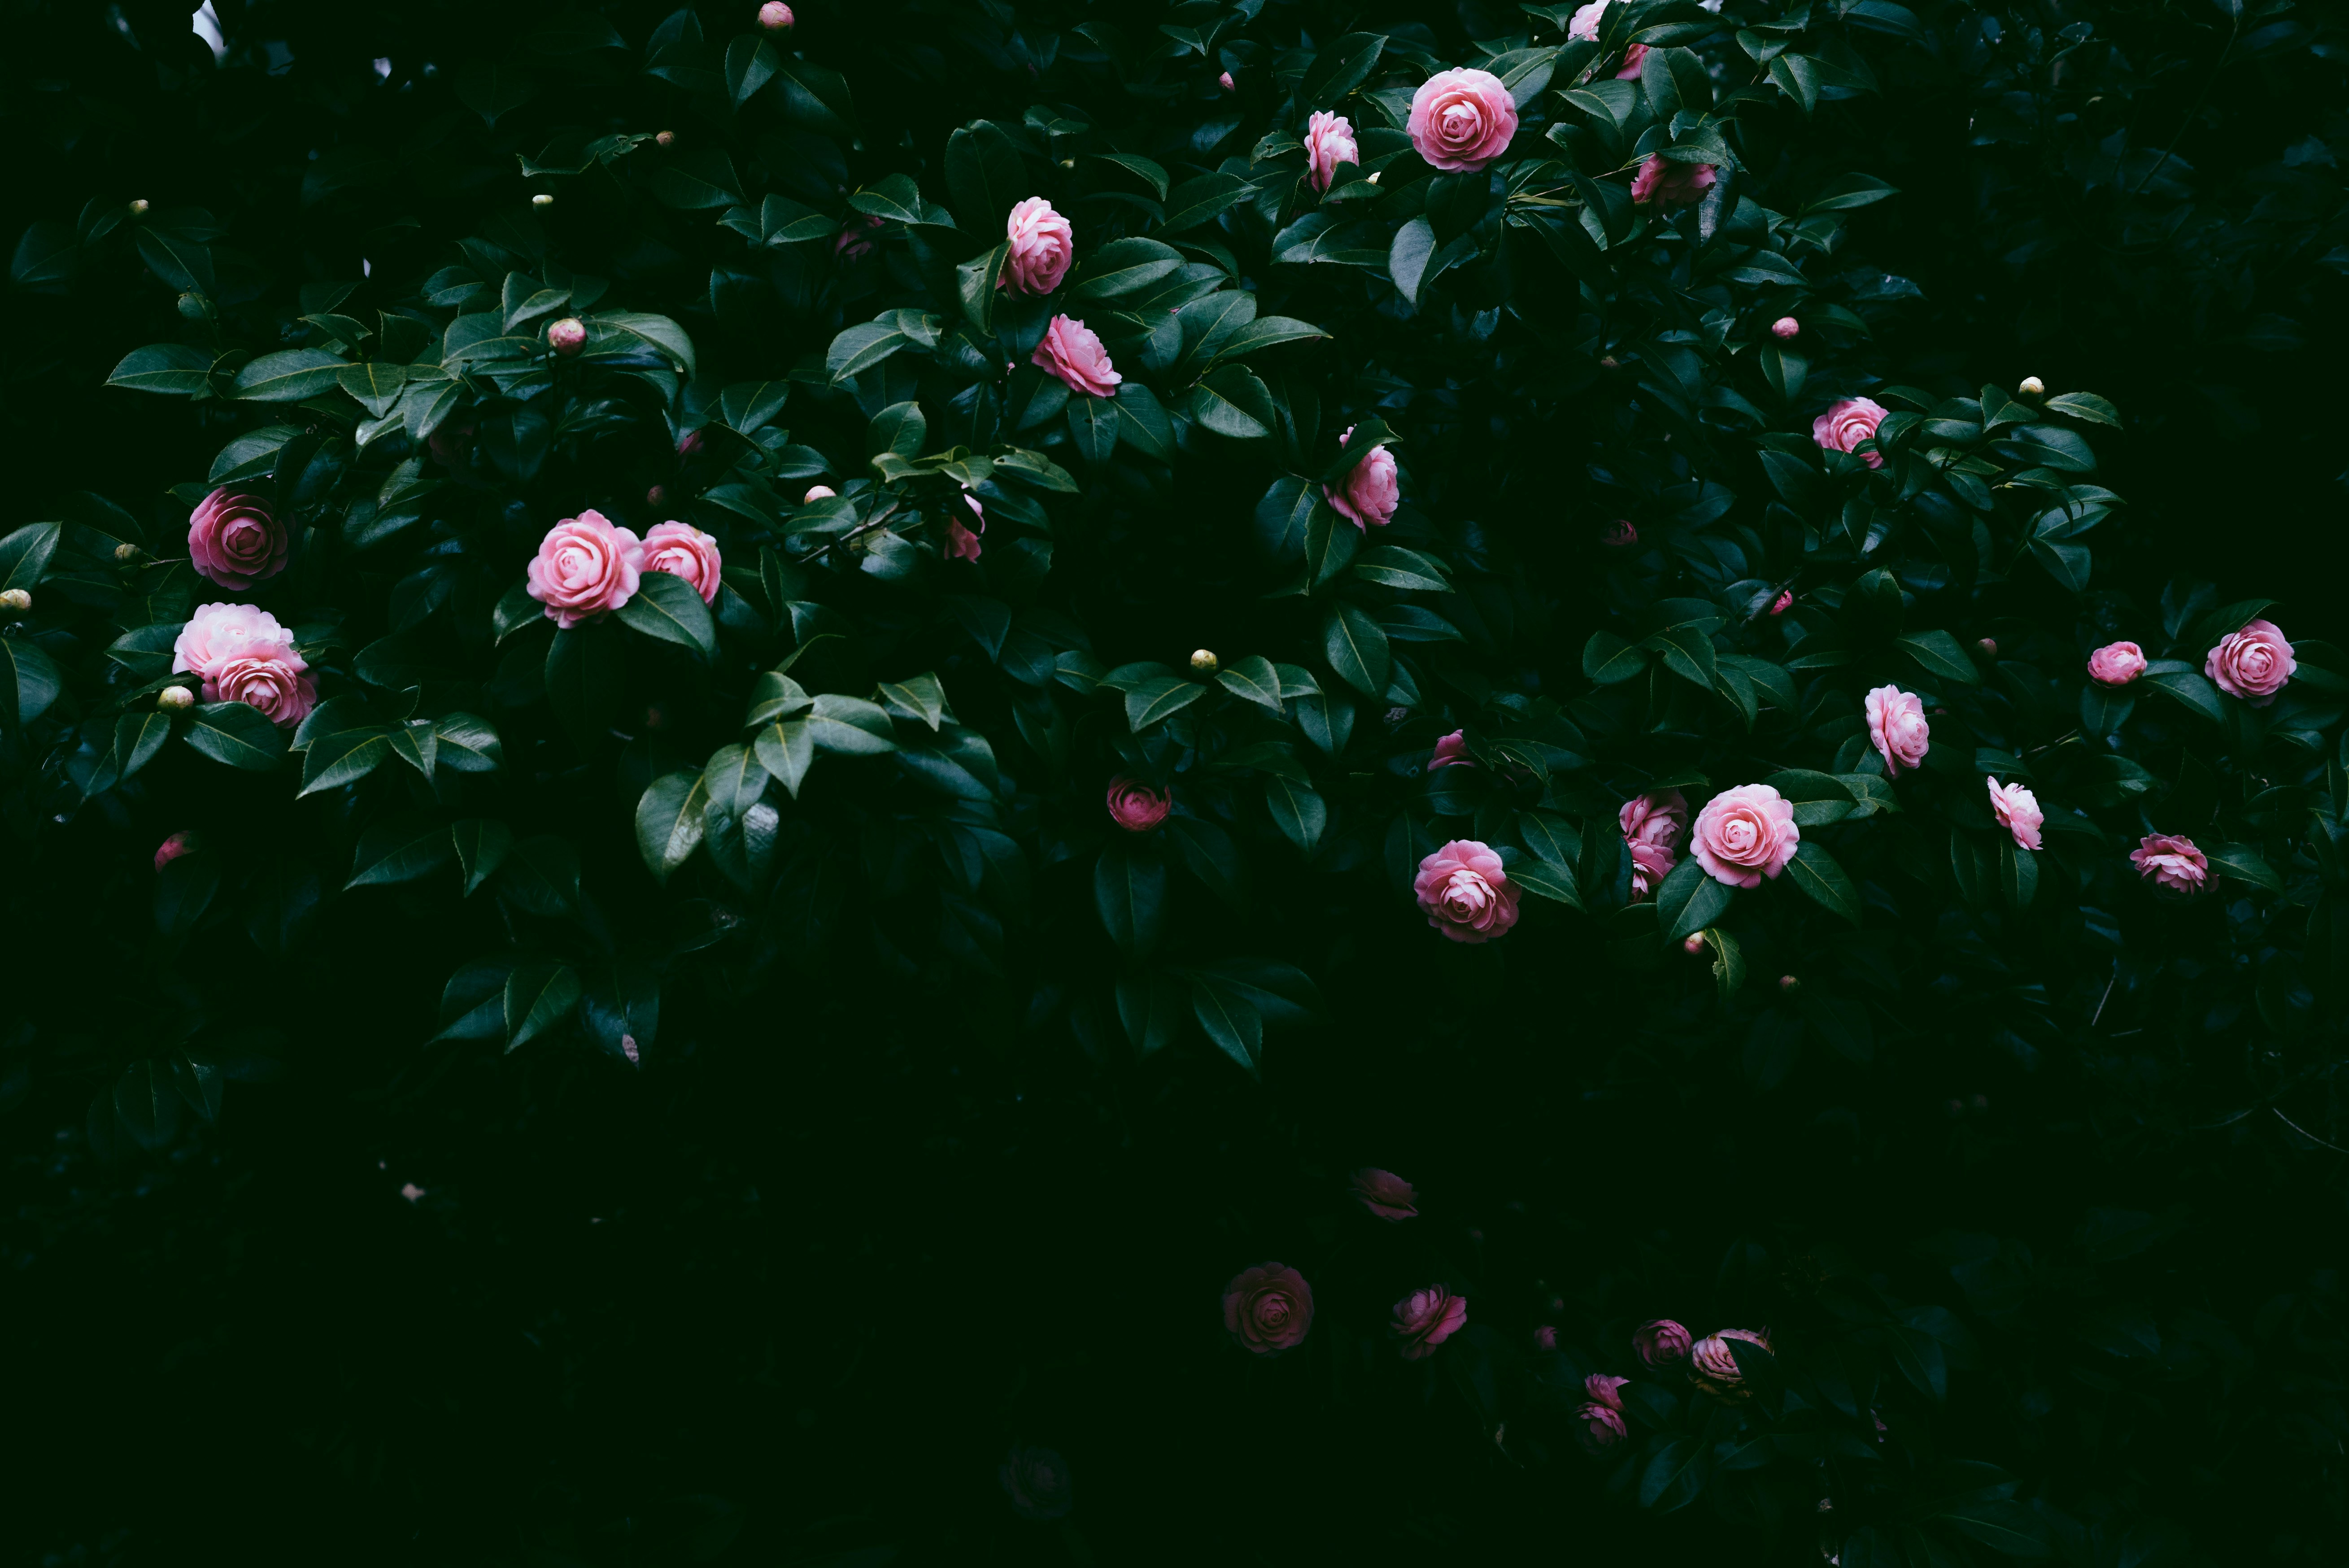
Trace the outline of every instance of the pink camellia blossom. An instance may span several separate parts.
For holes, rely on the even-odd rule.
[[[1591,0],[1577,9],[1569,18],[1568,32],[1568,40],[1596,43],[1599,39],[1600,26],[1609,0]]]
[[[1629,520],[1616,520],[1600,536],[1601,544],[1611,549],[1628,549],[1638,545],[1640,536],[1636,525]]]
[[[1020,294],[1038,295],[1049,294],[1059,286],[1074,259],[1071,224],[1043,197],[1031,197],[1018,203],[1011,211],[1007,224],[1008,254],[999,277],[998,287]]]
[[[198,573],[223,588],[242,591],[285,570],[290,543],[286,531],[262,498],[233,492],[224,488],[214,490],[195,508],[191,519],[188,540],[192,565]]]
[[[1055,1450],[1037,1446],[1016,1445],[999,1469],[999,1479],[1016,1512],[1030,1521],[1050,1522],[1065,1517],[1073,1506],[1072,1482],[1065,1459]]]
[[[1318,111],[1311,114],[1304,142],[1309,160],[1309,178],[1316,191],[1326,191],[1333,181],[1336,166],[1342,163],[1360,163],[1359,148],[1349,119],[1332,112]]]
[[[2009,830],[2017,847],[2034,851],[2041,848],[2044,814],[2033,791],[2020,784],[2001,784],[1995,777],[1986,779],[1992,811],[1999,823]]]
[[[1627,1377],[1594,1373],[1585,1379],[1586,1395],[1593,1402],[1619,1411],[1622,1408],[1619,1389],[1630,1380]]]
[[[1644,61],[1649,52],[1649,46],[1633,43],[1626,50],[1622,63],[1615,74],[1615,80],[1637,80],[1643,75]]]
[[[2222,690],[2257,707],[2268,707],[2297,670],[2293,650],[2278,627],[2265,619],[2255,619],[2221,640],[2207,655],[2204,674]]]
[[[1822,449],[1853,452],[1862,441],[1872,438],[1889,411],[1869,398],[1859,397],[1837,401],[1814,420],[1814,439]],[[1871,451],[1862,455],[1870,469],[1880,469],[1884,464],[1881,451]]]
[[[1691,1367],[1702,1386],[1717,1394],[1743,1394],[1744,1375],[1730,1346],[1731,1342],[1744,1342],[1769,1352],[1772,1348],[1767,1329],[1757,1332],[1728,1328],[1697,1342],[1691,1349]]]
[[[1118,775],[1110,781],[1107,793],[1107,809],[1113,820],[1127,831],[1140,833],[1156,830],[1168,815],[1172,800],[1168,795],[1123,775]]]
[[[1390,450],[1382,445],[1373,449],[1356,464],[1337,490],[1324,486],[1324,496],[1332,508],[1365,532],[1367,525],[1384,526],[1391,521],[1399,505],[1399,481],[1397,465]],[[1350,426],[1340,436],[1341,449],[1347,445],[1355,428]]]
[[[1532,1335],[1537,1348],[1543,1351],[1554,1351],[1557,1347],[1557,1330],[1554,1326],[1544,1325],[1536,1327]]]
[[[1486,845],[1477,841],[1452,841],[1422,861],[1414,882],[1415,896],[1430,924],[1455,942],[1479,944],[1506,934],[1517,921],[1520,889],[1508,881],[1501,858]]]
[[[200,840],[194,832],[187,830],[172,833],[158,846],[153,858],[154,870],[159,872],[173,861],[200,848]]]
[[[566,357],[574,356],[582,351],[587,340],[587,332],[584,323],[575,317],[563,317],[551,323],[546,329],[546,336],[549,346],[556,355]]]
[[[2188,837],[2158,833],[2147,834],[2130,853],[2130,859],[2143,876],[2164,889],[2182,893],[2197,892],[2208,882],[2209,859]]]
[[[1779,318],[1774,322],[1770,329],[1773,335],[1782,340],[1791,340],[1799,335],[1800,324],[1796,318],[1789,315]]]
[[[1390,1171],[1375,1168],[1363,1168],[1352,1172],[1351,1183],[1356,1196],[1372,1215],[1392,1223],[1417,1216],[1415,1190],[1410,1182]]]
[[[1619,811],[1619,825],[1632,861],[1631,896],[1633,903],[1647,898],[1678,862],[1677,851],[1687,829],[1688,807],[1682,792],[1674,789],[1640,795],[1626,801]]]
[[[2111,687],[2122,686],[2133,682],[2147,667],[2147,662],[2139,645],[2133,642],[2118,641],[2095,650],[2088,658],[2087,668],[2091,678],[2101,685]]]
[[[644,565],[645,546],[632,531],[615,525],[593,509],[557,522],[545,535],[526,573],[526,592],[544,605],[544,614],[565,630],[621,607],[637,592]]]
[[[1703,201],[1704,192],[1718,181],[1716,166],[1668,160],[1659,153],[1649,156],[1634,176],[1630,195],[1635,205],[1654,202],[1666,207],[1696,205]]]
[[[206,702],[239,702],[254,707],[282,728],[298,725],[316,705],[316,686],[298,665],[279,653],[263,653],[226,660],[215,665],[202,679],[202,695]]]
[[[1298,1271],[1275,1262],[1244,1270],[1228,1284],[1222,1300],[1226,1327],[1237,1341],[1257,1355],[1272,1355],[1300,1344],[1311,1326],[1314,1307],[1311,1287]]]
[[[1691,851],[1709,874],[1727,885],[1752,889],[1765,877],[1775,879],[1794,856],[1801,838],[1791,803],[1767,784],[1737,786],[1712,798],[1699,812],[1692,829]]]
[[[1060,379],[1072,391],[1100,397],[1110,397],[1124,377],[1114,369],[1101,338],[1079,321],[1063,315],[1054,315],[1030,360]]]
[[[1579,1440],[1586,1451],[1596,1456],[1623,1441],[1629,1434],[1620,1408],[1594,1401],[1583,1404],[1576,1414],[1580,1427]]]
[[[876,247],[870,236],[870,232],[883,227],[884,220],[879,214],[864,214],[861,221],[852,218],[836,235],[833,242],[835,258],[843,263],[854,263],[874,253]]]
[[[707,603],[713,604],[720,588],[722,559],[716,539],[683,522],[672,521],[655,525],[644,537],[642,570],[678,576],[691,584]]]
[[[1675,1320],[1661,1319],[1647,1322],[1635,1330],[1632,1339],[1634,1349],[1642,1364],[1652,1369],[1677,1364],[1687,1358],[1693,1342],[1691,1333]]]
[[[793,26],[795,19],[791,7],[781,0],[767,0],[757,12],[757,20],[760,26],[769,31],[784,31]]]
[[[1888,777],[1897,778],[1904,769],[1913,770],[1920,766],[1930,747],[1930,730],[1920,697],[1889,684],[1866,693],[1865,713],[1871,743],[1886,762]]]
[[[1460,766],[1475,768],[1475,764],[1467,752],[1464,730],[1456,730],[1438,738],[1434,745],[1427,770],[1431,772],[1444,767]]]
[[[294,646],[294,634],[267,612],[251,605],[215,602],[197,607],[174,641],[172,672],[198,674],[207,679],[230,660],[252,656],[283,657],[297,673],[308,667]]]
[[[1792,604],[1795,597],[1790,589],[1781,592],[1767,612],[1772,616],[1782,615]]]
[[[1401,1353],[1405,1359],[1424,1359],[1464,1324],[1468,1302],[1438,1284],[1411,1294],[1394,1305],[1391,1331],[1402,1341]]]
[[[1406,128],[1415,150],[1433,167],[1446,171],[1478,171],[1502,155],[1517,129],[1518,115],[1508,88],[1492,73],[1474,68],[1454,68],[1435,73],[1415,91]]]
[[[1219,74],[1218,82],[1219,88],[1226,94],[1232,94],[1237,92],[1236,83],[1232,75],[1228,70]]]
[[[802,497],[802,504],[812,504],[821,500],[834,498],[838,492],[830,487],[819,484],[809,488]]]

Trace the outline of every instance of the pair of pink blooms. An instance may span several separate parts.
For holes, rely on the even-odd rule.
[[[1604,11],[1611,0],[1593,0],[1572,14],[1567,34],[1570,40],[1597,43]],[[1640,75],[1648,49],[1646,45],[1634,43],[1627,48],[1621,66],[1615,74],[1615,79],[1637,79]]]
[[[1727,1329],[1698,1340],[1675,1320],[1661,1319],[1640,1324],[1632,1336],[1632,1347],[1640,1363],[1651,1369],[1663,1370],[1688,1362],[1690,1371],[1699,1378],[1721,1385],[1736,1385],[1744,1380],[1730,1343],[1746,1343],[1769,1352],[1772,1348],[1768,1330]]]
[[[654,526],[641,541],[632,531],[614,524],[592,508],[549,529],[526,571],[527,593],[544,605],[544,614],[565,630],[623,607],[637,592],[645,571],[682,577],[708,603],[714,603],[720,584],[721,557],[716,540],[686,523],[671,521]]]
[[[1365,454],[1337,488],[1324,486],[1324,496],[1330,505],[1363,532],[1367,526],[1384,526],[1391,521],[1399,505],[1399,473],[1392,453],[1381,444]],[[1355,428],[1350,425],[1340,437],[1341,449],[1348,445]]]
[[[298,726],[316,704],[316,691],[292,634],[265,611],[251,605],[217,603],[199,606],[174,640],[172,671],[199,675],[204,702],[239,702],[254,707],[281,727]]]
[[[286,530],[262,499],[221,489],[213,490],[195,508],[191,519],[188,539],[191,565],[199,574],[223,588],[238,592],[281,573],[288,562],[289,541]]]
[[[2207,655],[2204,675],[2223,691],[2257,707],[2269,707],[2297,670],[2292,646],[2276,624],[2262,618],[2254,620],[2221,639]],[[2115,689],[2130,684],[2145,672],[2148,663],[2137,644],[2122,640],[2098,648],[2088,657],[2088,674],[2100,685]]]
[[[1628,1434],[1619,1391],[1630,1379],[1602,1374],[1593,1374],[1585,1378],[1586,1403],[1581,1406],[1576,1416],[1581,1426],[1580,1439],[1585,1450],[1596,1456],[1623,1441]]]

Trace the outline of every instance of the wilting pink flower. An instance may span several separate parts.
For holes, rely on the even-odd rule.
[[[1464,730],[1456,730],[1438,738],[1434,745],[1427,769],[1431,772],[1438,769],[1454,766],[1465,766],[1474,769],[1476,765],[1468,754]]]
[[[1009,253],[999,278],[999,288],[1034,296],[1048,294],[1059,286],[1073,259],[1073,232],[1067,219],[1056,211],[1046,198],[1033,196],[1018,203],[1011,211],[1007,224]]]
[[[837,491],[827,486],[819,484],[810,487],[803,496],[802,504],[811,504],[821,500],[833,498],[837,495]]]
[[[2024,850],[2035,851],[2041,848],[2044,814],[2033,791],[2019,783],[2002,785],[1993,777],[1987,779],[1992,812],[2000,824],[2010,831],[2016,845]]]
[[[1728,1328],[1697,1342],[1691,1349],[1691,1366],[1701,1385],[1717,1394],[1743,1394],[1744,1377],[1729,1343],[1733,1341],[1750,1344],[1768,1352],[1772,1348],[1766,1329],[1759,1332]]]
[[[714,603],[721,584],[722,558],[716,539],[686,523],[672,521],[655,525],[644,537],[642,570],[678,576],[690,583],[707,603]]]
[[[1411,1183],[1392,1172],[1375,1168],[1364,1168],[1352,1172],[1351,1182],[1356,1195],[1372,1215],[1391,1222],[1399,1222],[1417,1215],[1415,1191]]]
[[[202,686],[205,702],[239,702],[254,707],[274,723],[286,728],[299,724],[316,705],[316,686],[301,668],[280,653],[263,653],[222,661],[203,677]]]
[[[1626,801],[1619,811],[1619,825],[1633,863],[1631,896],[1635,903],[1649,896],[1678,861],[1677,851],[1686,830],[1689,810],[1682,792],[1675,789],[1641,795]]]
[[[1869,398],[1859,397],[1837,401],[1814,420],[1814,439],[1822,449],[1853,452],[1862,441],[1873,438],[1889,411]],[[1884,461],[1880,451],[1871,451],[1862,455],[1868,467],[1880,469]]]
[[[153,856],[153,867],[158,872],[173,861],[198,849],[201,845],[198,837],[193,831],[182,830],[171,835],[159,845]]]
[[[1533,1333],[1534,1343],[1538,1350],[1554,1351],[1557,1347],[1557,1330],[1554,1326],[1537,1326]]]
[[[1773,335],[1782,340],[1789,340],[1799,335],[1800,327],[1798,320],[1791,315],[1779,318],[1770,327]]]
[[[1630,193],[1635,205],[1655,202],[1666,207],[1697,205],[1704,200],[1704,192],[1718,181],[1716,166],[1670,160],[1658,153],[1648,157],[1635,175]]]
[[[1600,542],[1609,548],[1624,549],[1638,545],[1640,536],[1636,525],[1629,520],[1617,520],[1601,534]]]
[[[1111,397],[1124,377],[1114,369],[1101,338],[1081,323],[1063,315],[1054,315],[1030,360],[1062,381],[1073,391],[1099,397]]]
[[[1587,1397],[1593,1402],[1619,1411],[1622,1407],[1619,1389],[1630,1380],[1627,1377],[1594,1373],[1586,1377],[1585,1385]]]
[[[1889,684],[1866,693],[1865,713],[1871,743],[1885,761],[1889,777],[1897,778],[1904,769],[1914,770],[1920,766],[1930,746],[1930,729],[1920,697]]]
[[[769,31],[784,31],[793,26],[795,18],[791,7],[781,0],[767,0],[757,12],[757,21],[761,27]]]
[[[1137,833],[1154,830],[1165,820],[1172,802],[1168,795],[1122,774],[1111,779],[1107,795],[1107,809],[1113,820],[1123,829]]]
[[[2264,619],[2256,619],[2222,639],[2207,655],[2204,674],[2221,689],[2256,707],[2267,707],[2297,670],[2292,647],[2277,626]]]
[[[294,646],[294,635],[266,611],[246,604],[214,603],[198,606],[175,640],[172,672],[192,672],[208,679],[228,661],[253,656],[279,657],[298,673],[308,666]]]
[[[1359,148],[1348,118],[1331,112],[1315,111],[1310,117],[1304,142],[1309,160],[1309,178],[1316,191],[1326,191],[1333,181],[1335,169],[1340,163],[1360,163]]]
[[[1792,605],[1795,597],[1790,589],[1781,592],[1767,612],[1772,617],[1782,614]]]
[[[2208,858],[2188,837],[2154,833],[2146,835],[2129,855],[2141,875],[2165,889],[2189,894],[2201,889],[2208,880]]]
[[[1433,168],[1454,171],[1479,170],[1505,153],[1518,127],[1518,114],[1507,88],[1488,71],[1457,67],[1435,73],[1418,88],[1411,106],[1406,129],[1416,150]]]
[[[1405,1359],[1423,1359],[1433,1355],[1436,1347],[1464,1325],[1467,1305],[1464,1297],[1455,1295],[1439,1284],[1412,1294],[1395,1304],[1391,1330],[1402,1342],[1401,1352]]]
[[[196,573],[224,588],[242,591],[285,570],[289,546],[287,532],[263,499],[222,489],[215,490],[196,507],[191,518],[188,541],[191,562]]]
[[[545,606],[544,614],[566,629],[621,607],[636,593],[644,565],[644,546],[632,531],[613,524],[593,509],[561,521],[548,531],[527,570],[527,593]]]
[[[1222,1301],[1226,1329],[1238,1342],[1256,1354],[1268,1355],[1293,1347],[1304,1338],[1311,1325],[1314,1308],[1311,1287],[1297,1270],[1274,1263],[1247,1269],[1229,1282]]]
[[[1420,908],[1429,916],[1429,923],[1457,943],[1479,944],[1506,934],[1517,921],[1520,890],[1508,881],[1501,858],[1486,845],[1477,841],[1451,841],[1422,861],[1413,887]]]
[[[1726,885],[1750,888],[1780,874],[1799,846],[1800,833],[1791,806],[1773,786],[1754,784],[1736,787],[1715,796],[1701,810],[1692,826],[1691,851],[1708,873]]]
[[[1382,445],[1372,449],[1356,464],[1338,488],[1324,487],[1325,498],[1332,508],[1361,530],[1367,525],[1383,526],[1390,522],[1399,504],[1399,481],[1397,465],[1390,450]],[[1355,428],[1350,426],[1340,436],[1340,448],[1346,447]]]
[[[584,323],[575,317],[564,317],[552,322],[545,330],[549,346],[555,354],[566,357],[575,356],[584,347],[587,339],[587,332]]]
[[[2139,645],[2129,641],[2118,641],[2095,650],[2088,658],[2087,668],[2092,679],[2104,686],[2116,687],[2130,684],[2146,669],[2147,662]]]
[[[999,1479],[1016,1512],[1024,1518],[1042,1522],[1061,1519],[1071,1511],[1073,1502],[1071,1480],[1066,1461],[1057,1451],[1043,1447],[1016,1445],[999,1470]]]
[[[1642,1324],[1633,1334],[1633,1346],[1642,1364],[1652,1369],[1676,1364],[1687,1358],[1692,1344],[1692,1337],[1688,1330],[1675,1320],[1659,1319]]]
[[[877,214],[865,214],[860,219],[852,217],[835,237],[833,243],[836,259],[843,263],[854,263],[874,253],[876,247],[870,237],[870,232],[881,228],[885,221]]]
[[[1580,1427],[1579,1440],[1587,1452],[1596,1455],[1623,1441],[1628,1434],[1625,1420],[1619,1408],[1596,1402],[1582,1405],[1576,1415]]]

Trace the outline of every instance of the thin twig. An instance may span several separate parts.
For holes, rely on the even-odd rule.
[[[2281,1109],[2271,1107],[2271,1112],[2288,1127],[2312,1141],[2334,1151],[2349,1154],[2349,1150],[2310,1133],[2283,1114]]]
[[[2117,979],[2117,964],[2116,960],[2113,971],[2091,1021],[2092,1032],[2095,1027]]]

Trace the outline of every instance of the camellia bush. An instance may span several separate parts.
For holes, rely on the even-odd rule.
[[[1380,10],[1288,3],[326,8],[224,0],[28,23],[9,122],[51,157],[11,200],[18,480],[0,542],[0,748],[17,978],[4,1052],[26,1339],[56,1360],[19,1441],[100,1421],[68,1367],[103,1355],[109,1413],[231,1398],[316,1499],[315,1526],[189,1503],[214,1460],[188,1415],[157,1416],[152,1480],[31,1510],[47,1561],[184,1561],[190,1543],[339,1529],[385,1561],[1195,1562],[1202,1553],[1510,1559],[1572,1539],[1677,1562],[2332,1563],[2344,1544],[2341,1033],[2349,969],[2349,659],[2308,568],[2255,581],[2173,541],[2166,475],[2225,462],[2207,407],[2255,428],[2254,395],[2170,369],[2068,386],[2155,316],[2193,353],[2307,353],[2342,306],[2341,46],[2291,0],[2149,15],[2136,8],[1695,0]]]

